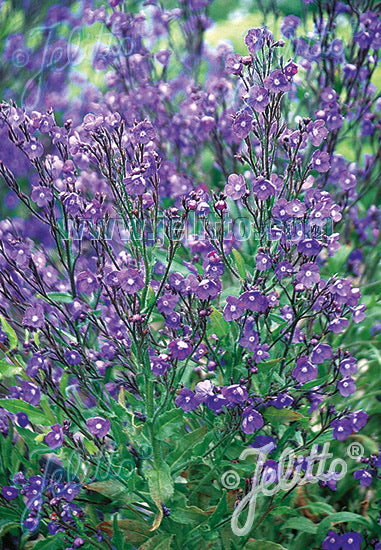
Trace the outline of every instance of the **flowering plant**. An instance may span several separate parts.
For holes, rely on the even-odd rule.
[[[23,108],[11,100],[1,102],[0,115],[4,143],[0,171],[3,182],[18,201],[22,217],[0,221],[1,400],[2,514],[5,529],[21,548],[140,548],[293,549],[304,548],[343,549],[378,548],[379,525],[375,509],[365,513],[356,495],[349,507],[342,503],[341,483],[357,488],[375,486],[380,462],[377,443],[362,432],[372,426],[357,356],[351,349],[366,317],[359,281],[372,287],[380,256],[365,258],[352,241],[379,251],[379,209],[370,205],[363,219],[360,210],[379,195],[371,189],[380,159],[377,151],[360,164],[361,148],[351,163],[337,152],[347,133],[357,141],[355,121],[363,120],[360,132],[369,147],[376,147],[378,100],[371,80],[377,64],[380,18],[375,10],[360,14],[356,6],[318,2],[312,44],[295,35],[301,19],[288,14],[279,29],[288,42],[276,38],[266,26],[249,29],[244,39],[247,50],[243,56],[225,45],[212,52],[202,39],[210,23],[207,1],[196,0],[171,10],[149,5],[150,17],[124,11],[124,2],[110,1],[108,7],[83,7],[83,24],[104,24],[115,41],[111,47],[96,43],[92,63],[96,72],[112,68],[105,78],[109,91],[73,105],[70,118],[52,109]],[[357,24],[348,54],[335,34],[340,17]],[[183,33],[184,51],[174,49],[169,24],[175,20]],[[25,169],[17,173],[8,157],[25,159]],[[178,55],[178,73],[171,74],[171,58]],[[282,51],[288,47],[295,52],[287,61]],[[168,40],[168,48],[158,47],[158,37]],[[379,331],[366,336],[375,346]],[[309,102],[307,88],[317,95]]]

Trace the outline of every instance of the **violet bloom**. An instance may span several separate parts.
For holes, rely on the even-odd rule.
[[[353,475],[355,479],[359,481],[360,485],[365,487],[371,485],[373,479],[371,473],[370,473],[364,469],[360,469],[355,471]]]
[[[234,200],[239,200],[245,195],[247,190],[246,183],[243,176],[240,174],[231,174],[228,178],[228,183],[225,187],[224,191],[226,195],[230,198]]]
[[[361,549],[362,541],[362,537],[360,533],[356,532],[348,532],[341,535],[340,534],[339,540],[340,548],[343,550],[359,550]]]
[[[350,356],[340,362],[339,367],[340,374],[341,374],[345,377],[349,375],[355,374],[358,370],[358,366],[355,358],[351,356]]]
[[[269,349],[269,345],[267,344],[261,344],[263,345],[258,345],[254,351],[253,356],[253,362],[258,363],[267,359],[271,356],[270,355],[267,350]]]
[[[352,318],[354,323],[357,324],[361,322],[365,319],[366,315],[365,314],[366,306],[365,304],[361,304],[353,309],[352,312]]]
[[[316,256],[321,252],[322,247],[316,239],[304,239],[298,243],[297,251],[303,254],[307,257],[311,257]]]
[[[297,273],[296,278],[297,282],[303,284],[307,288],[312,288],[312,286],[320,281],[319,266],[316,264],[309,262],[302,265],[299,272]]]
[[[229,56],[227,58],[225,62],[225,71],[229,74],[239,74],[241,73],[243,68],[242,57],[240,54],[236,53]]]
[[[121,287],[126,293],[131,295],[136,293],[144,287],[144,281],[140,274],[139,270],[130,268],[131,269],[122,270],[120,273],[120,281]]]
[[[330,167],[330,156],[327,152],[323,152],[323,151],[318,150],[313,153],[313,154],[311,158],[312,167],[317,171],[320,173],[324,173],[328,171]]]
[[[144,177],[139,173],[137,174],[129,174],[123,179],[123,183],[125,187],[126,192],[131,195],[137,195],[139,196],[144,194],[146,190],[147,183]]]
[[[19,493],[19,489],[15,487],[9,486],[3,486],[1,492],[2,496],[8,501],[13,500],[17,497]]]
[[[226,305],[223,311],[223,316],[226,321],[230,321],[239,319],[245,311],[244,307],[239,299],[233,296],[227,296],[226,301]]]
[[[223,407],[228,405],[228,400],[221,394],[216,394],[218,395],[211,396],[207,398],[206,404],[210,410],[212,410],[215,414],[219,414],[223,409]]]
[[[53,194],[50,188],[49,188],[45,186],[40,186],[38,187],[34,187],[31,194],[31,199],[40,207],[46,207],[53,199]]]
[[[44,154],[44,150],[42,144],[33,138],[30,141],[26,142],[24,142],[23,147],[24,151],[31,160],[33,160],[39,158]]]
[[[297,199],[294,199],[286,204],[285,206],[285,210],[287,214],[293,218],[303,218],[306,212],[306,205]],[[278,203],[280,202],[279,200]]]
[[[16,413],[16,420],[20,427],[25,428],[26,428],[29,423],[29,418],[27,414],[23,412],[20,412]]]
[[[64,351],[64,355],[66,362],[70,365],[78,365],[80,364],[82,359],[81,356],[78,351],[74,350],[67,349]]]
[[[278,409],[282,409],[292,405],[294,401],[294,400],[289,394],[285,393],[286,394],[279,394],[276,398],[272,398],[271,403],[271,405]]]
[[[7,117],[7,121],[13,129],[15,129],[19,127],[25,120],[25,115],[22,109],[20,108],[11,107],[9,110]]]
[[[41,397],[41,392],[39,387],[35,384],[31,382],[27,381],[21,381],[22,395],[22,399],[30,404],[34,406],[39,405]]]
[[[22,326],[30,330],[37,330],[43,327],[45,323],[44,309],[39,303],[35,306],[31,306],[26,309],[22,322]]]
[[[316,379],[318,374],[318,370],[313,364],[309,362],[306,356],[300,358],[296,361],[296,365],[292,372],[292,376],[296,379],[298,383],[303,384]]]
[[[294,15],[289,15],[285,17],[284,17],[281,24],[280,30],[284,37],[288,39],[293,37],[295,33],[296,28],[300,25],[301,21],[300,18]]]
[[[325,125],[325,121],[320,119],[316,121],[311,121],[307,126],[308,136],[312,145],[316,147],[320,146],[321,142],[328,136],[328,131]]]
[[[248,310],[252,312],[256,312],[258,313],[265,312],[269,304],[267,297],[260,292],[255,290],[247,291],[243,293],[240,297],[240,301],[243,307]]]
[[[281,93],[289,91],[291,89],[291,85],[287,77],[283,74],[281,70],[277,69],[269,74],[264,80],[264,87],[271,92],[276,93]]]
[[[277,264],[274,270],[276,276],[278,280],[282,280],[285,277],[289,276],[293,274],[293,267],[291,263],[285,260]]]
[[[201,300],[205,300],[209,298],[215,299],[217,296],[221,291],[222,287],[221,288],[221,283],[217,280],[207,279],[203,279],[198,286],[194,291],[195,295]]]
[[[200,401],[201,402],[205,402],[209,397],[213,397],[214,395],[214,386],[210,380],[206,380],[197,383],[195,388],[197,397]]]
[[[269,104],[270,100],[268,91],[264,87],[254,86],[249,89],[248,93],[244,97],[244,99],[249,106],[255,111],[259,113],[263,113],[266,109]]]
[[[369,416],[365,411],[361,410],[352,413],[348,415],[348,418],[351,423],[352,428],[353,432],[358,433],[366,424],[369,418]]]
[[[28,361],[25,371],[26,375],[33,378],[34,377],[38,374],[40,369],[44,369],[45,365],[45,361],[41,353],[37,352],[32,355]]]
[[[338,533],[334,532],[335,531],[329,530],[327,535],[324,539],[322,543],[322,549],[325,550],[339,550],[340,548],[339,537]]]
[[[355,384],[355,382],[352,377],[348,377],[343,379],[338,382],[337,387],[341,395],[341,396],[346,397],[356,392],[357,388]]]
[[[249,446],[255,449],[261,450],[262,453],[267,454],[272,454],[277,447],[277,446],[274,440],[271,436],[257,435],[254,440]]]
[[[170,59],[172,53],[170,50],[166,49],[162,49],[155,53],[155,58],[163,67],[167,67],[169,65]]]
[[[223,387],[221,391],[223,396],[231,404],[240,404],[244,403],[247,399],[248,395],[247,391],[245,387],[238,384]]]
[[[200,402],[195,393],[191,390],[185,387],[180,390],[178,395],[175,400],[176,406],[182,408],[184,412],[189,412],[195,410],[198,406]]]
[[[92,417],[86,420],[86,425],[90,434],[102,438],[106,436],[110,432],[111,424],[109,420],[101,417]]]
[[[151,123],[146,120],[141,122],[134,127],[132,131],[132,135],[134,140],[137,144],[146,144],[155,139],[156,135],[155,131]]]
[[[59,423],[55,425],[51,426],[51,430],[44,438],[44,442],[52,449],[56,449],[61,447],[63,443],[64,439],[64,435],[62,427]]]
[[[179,300],[178,296],[169,292],[165,292],[163,296],[162,296],[157,300],[156,305],[158,312],[163,314],[168,315],[173,312],[174,309]]]
[[[262,28],[251,28],[247,33],[245,37],[245,43],[247,47],[249,52],[254,56],[262,47],[264,43],[264,32]]]
[[[320,343],[315,346],[312,351],[310,357],[312,363],[316,364],[320,364],[327,360],[332,358],[333,355],[331,346],[327,344],[324,344]]]
[[[329,330],[330,330],[336,334],[342,332],[345,328],[349,326],[349,320],[343,317],[333,319],[328,326]]]
[[[247,407],[242,411],[243,420],[241,426],[242,431],[247,434],[251,434],[263,427],[264,423],[262,415],[257,411],[251,407]]]
[[[88,295],[94,292],[98,289],[98,282],[95,276],[89,269],[78,274],[77,279],[77,286],[78,292]]]
[[[243,347],[248,349],[248,351],[253,352],[255,351],[259,342],[259,337],[257,332],[253,330],[252,326],[246,323],[242,336],[239,341],[239,344]]]
[[[256,268],[260,271],[265,271],[271,268],[271,258],[267,254],[259,253],[256,257]]]
[[[352,425],[351,421],[347,418],[343,418],[341,419],[337,419],[331,422],[330,425],[333,429],[332,438],[342,441],[346,440],[352,433]]]
[[[252,116],[248,112],[244,111],[239,113],[234,120],[233,125],[233,130],[236,136],[241,139],[245,139],[249,135],[252,128]]]
[[[256,195],[258,199],[262,201],[266,200],[275,194],[275,188],[273,184],[268,180],[263,177],[258,177],[253,185],[253,191]]]
[[[180,360],[184,360],[190,355],[192,351],[192,347],[190,343],[182,339],[178,338],[171,341],[168,345],[169,349],[173,358]]]
[[[160,354],[159,356],[151,358],[151,360],[150,364],[151,370],[155,377],[156,376],[161,376],[165,374],[170,366],[168,362],[169,356],[166,354]]]

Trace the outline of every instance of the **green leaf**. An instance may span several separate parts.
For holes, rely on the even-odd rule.
[[[306,533],[316,534],[318,526],[307,518],[300,516],[298,517],[294,517],[287,520],[282,527],[282,529],[289,529],[300,530]]]
[[[160,440],[164,440],[170,437],[176,436],[181,438],[181,427],[183,427],[183,413],[182,409],[177,408],[167,412],[163,413],[159,418],[154,425],[155,430],[155,437]]]
[[[135,520],[129,519],[122,519],[117,521],[118,529],[123,532],[124,537],[124,541],[134,545],[141,544],[145,542],[151,535],[148,524],[142,521]],[[113,524],[109,521],[104,521],[97,526],[102,531],[110,535],[113,535]]]
[[[193,448],[195,444],[203,438],[207,432],[207,426],[203,426],[191,432],[184,435],[179,442],[177,442],[175,449],[168,455],[166,459],[172,471],[180,467],[184,460],[192,455]]]
[[[11,363],[9,363],[5,358],[0,360],[0,379],[5,378],[10,378],[13,376],[21,373],[23,369]]]
[[[287,409],[278,409],[270,405],[263,413],[264,418],[271,423],[277,422],[281,423],[292,422],[303,419],[305,417],[301,413]]]
[[[227,513],[227,500],[226,493],[225,491],[217,506],[209,521],[209,524],[212,528],[216,526],[223,518]]]
[[[213,431],[211,431],[206,434],[202,441],[194,446],[193,450],[192,455],[196,457],[201,456],[205,455],[204,454],[208,449],[208,448],[214,437],[214,435]]]
[[[0,536],[2,537],[8,532],[13,529],[18,528],[20,528],[20,522],[2,518],[1,520],[0,518]],[[2,509],[0,509],[0,514],[2,513]]]
[[[50,536],[42,540],[36,542],[31,548],[34,550],[59,550],[63,548],[63,536],[60,534],[55,534],[57,535]]]
[[[246,272],[244,260],[242,256],[238,250],[234,248],[233,247],[232,252],[236,263],[236,267],[239,274],[242,279],[246,279]]]
[[[124,537],[123,533],[119,527],[118,522],[117,513],[115,513],[113,517],[113,532],[112,543],[116,548],[116,550],[124,550]]]
[[[152,498],[156,504],[164,503],[173,496],[174,490],[174,485],[173,481],[171,477],[169,466],[163,461],[160,465],[153,468],[147,471],[145,475],[148,480],[150,494]]]
[[[58,303],[71,303],[73,302],[73,298],[71,294],[67,293],[53,292],[47,293],[47,295],[51,300],[52,300]]]
[[[178,506],[171,511],[171,520],[181,524],[190,524],[199,525],[207,520],[211,512],[204,511],[196,506],[190,506],[180,507]]]
[[[123,502],[127,503],[129,494],[128,490],[122,482],[116,479],[108,479],[108,480],[90,483],[83,485],[89,490],[94,491],[108,498],[114,502]]]
[[[9,340],[10,348],[11,349],[17,348],[18,339],[16,333],[13,328],[9,325],[4,316],[0,315],[1,325],[2,325],[2,329],[7,335]]]
[[[139,546],[138,550],[170,550],[171,546],[171,542],[173,539],[174,535],[164,534],[159,534],[146,541],[143,545]]]
[[[33,423],[45,425],[51,425],[49,417],[40,409],[20,399],[9,398],[9,399],[2,398],[0,401],[0,406],[12,413],[23,412],[27,414],[29,418],[29,420]]]
[[[327,531],[331,528],[332,524],[339,523],[345,523],[349,522],[360,523],[369,526],[371,522],[366,518],[358,514],[350,512],[337,512],[339,513],[332,514],[328,517],[323,519],[319,524],[318,529],[318,536],[322,537],[326,535]]]
[[[288,550],[285,547],[273,542],[269,541],[255,540],[257,541],[251,541],[245,544],[244,549],[242,550]]]
[[[220,338],[229,334],[230,328],[229,324],[223,317],[222,313],[212,306],[212,312],[209,318],[210,321],[208,325],[208,334],[216,334]]]

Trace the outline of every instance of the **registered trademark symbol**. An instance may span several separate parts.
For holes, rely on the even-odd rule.
[[[364,456],[364,448],[362,444],[358,442],[353,442],[348,446],[347,451],[347,455],[352,459],[358,459]]]

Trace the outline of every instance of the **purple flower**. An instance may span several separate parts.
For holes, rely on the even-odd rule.
[[[306,239],[301,241],[300,241],[297,248],[298,252],[303,254],[307,257],[317,256],[320,252],[322,248],[318,241],[315,239]]]
[[[337,334],[343,331],[349,324],[349,320],[344,317],[334,318],[328,325],[329,330],[330,330],[336,334]]]
[[[333,427],[333,432],[332,434],[333,438],[342,441],[346,440],[352,433],[352,424],[350,420],[346,418],[338,419],[331,422],[329,426]]]
[[[293,271],[293,267],[291,263],[285,260],[277,264],[274,270],[275,274],[278,279],[278,280],[282,280],[285,277],[292,275]]]
[[[233,296],[227,296],[226,301],[226,305],[223,311],[223,316],[226,321],[236,320],[240,318],[244,312],[244,307],[239,299]]]
[[[239,74],[241,73],[243,68],[242,57],[240,54],[237,53],[232,55],[228,56],[225,62],[225,71],[230,74]]]
[[[41,397],[41,392],[38,386],[32,382],[26,381],[21,381],[22,395],[23,400],[34,406],[39,405]]]
[[[356,392],[357,388],[355,384],[355,382],[352,377],[347,377],[338,382],[337,387],[340,393],[343,397],[347,397],[352,394]]]
[[[59,423],[55,425],[51,426],[51,431],[45,436],[44,441],[51,449],[56,449],[62,446],[64,439],[64,435],[62,427]]]
[[[307,288],[312,288],[312,286],[320,281],[319,266],[316,264],[309,262],[302,265],[299,272],[297,273],[296,278],[298,282],[303,284]]]
[[[240,301],[243,307],[248,310],[252,312],[265,312],[269,304],[267,297],[262,294],[259,291],[253,290],[251,291],[247,291],[243,293],[240,297]]]
[[[242,337],[240,338],[239,343],[242,347],[247,348],[250,352],[254,352],[257,347],[259,340],[258,333],[253,330],[253,323],[246,322]]]
[[[80,364],[82,359],[81,356],[78,351],[74,350],[66,349],[64,353],[64,355],[66,362],[70,365],[78,365]]]
[[[306,205],[297,199],[295,199],[284,205],[286,213],[293,218],[303,218],[306,212]],[[280,201],[279,199],[278,204]]]
[[[320,146],[321,142],[328,136],[328,131],[325,127],[325,121],[320,119],[316,121],[311,121],[307,126],[308,136],[312,145],[316,147]]]
[[[8,501],[13,500],[17,497],[19,493],[19,489],[11,486],[3,486],[1,492],[2,496]]]
[[[234,120],[233,125],[233,130],[237,137],[244,139],[247,137],[252,129],[252,116],[246,111],[242,111],[244,112],[239,113]]]
[[[269,349],[269,345],[267,344],[261,344],[263,345],[258,345],[254,351],[253,356],[253,362],[258,363],[267,359],[271,356],[270,355],[267,350]]]
[[[335,531],[329,530],[327,535],[324,539],[322,543],[322,549],[325,550],[339,550],[341,545],[340,545],[338,533],[334,532]]]
[[[316,379],[318,374],[318,370],[313,364],[309,362],[307,357],[305,356],[300,358],[296,361],[296,365],[292,372],[292,376],[301,384],[304,384],[308,382]]]
[[[25,120],[25,115],[22,109],[20,108],[11,107],[9,110],[7,117],[7,120],[11,127],[14,129],[18,128]]]
[[[83,293],[88,295],[94,292],[98,289],[98,283],[97,279],[90,270],[85,270],[87,271],[80,272],[77,277],[77,284],[78,292]]]
[[[106,436],[110,432],[111,424],[109,420],[101,417],[92,417],[86,420],[86,425],[90,434],[102,438]]]
[[[340,534],[339,540],[340,548],[343,550],[359,550],[361,549],[362,541],[362,537],[360,533],[356,532],[349,532],[341,535]]]
[[[370,473],[364,469],[360,469],[355,471],[353,475],[355,479],[359,481],[360,485],[365,487],[371,485],[373,479],[371,473]]]
[[[280,30],[284,37],[288,39],[293,37],[295,33],[296,28],[300,25],[301,21],[300,18],[294,15],[289,15],[285,17],[284,17],[281,24]]]
[[[271,258],[267,254],[259,253],[256,257],[256,268],[260,271],[265,271],[271,268]]]
[[[53,194],[50,188],[49,188],[45,186],[40,186],[38,187],[34,187],[31,194],[31,199],[40,207],[46,207],[53,199]]]
[[[268,92],[264,87],[254,86],[249,89],[248,93],[244,97],[246,103],[255,111],[259,113],[263,113],[268,105],[270,101]]]
[[[245,195],[247,190],[246,183],[243,176],[240,174],[231,174],[228,178],[228,183],[225,187],[224,191],[227,196],[234,200],[239,200]]]
[[[330,167],[330,156],[327,152],[323,152],[323,151],[318,150],[313,153],[313,154],[311,158],[312,167],[317,171],[320,173],[324,173],[328,171]]]
[[[25,152],[31,160],[33,160],[37,158],[39,158],[44,154],[44,150],[42,144],[33,138],[29,141],[24,143],[23,147]]]
[[[327,344],[322,344],[320,343],[315,346],[312,351],[310,357],[312,363],[316,364],[320,364],[329,359],[332,358],[333,355],[331,346]]]
[[[35,306],[31,306],[26,309],[22,322],[23,327],[27,328],[30,330],[37,330],[43,327],[45,323],[44,309],[39,303]]]
[[[255,182],[253,186],[253,191],[256,195],[258,199],[262,201],[266,200],[275,194],[275,188],[273,184],[268,180],[263,177],[258,177]]]
[[[121,287],[126,293],[131,295],[136,293],[144,287],[144,281],[140,274],[139,270],[130,268],[131,269],[122,270],[120,273],[120,283]]]
[[[221,291],[221,283],[217,280],[207,279],[203,279],[194,291],[194,292],[199,299],[204,300],[210,298],[214,299]]]
[[[147,183],[144,177],[139,173],[137,174],[129,174],[123,179],[123,183],[125,187],[127,193],[133,195],[143,195],[146,190]]]
[[[248,394],[246,388],[238,384],[233,384],[235,385],[226,386],[222,388],[222,394],[225,399],[231,404],[241,404],[245,402],[248,398]]]
[[[196,409],[200,402],[198,398],[194,392],[185,387],[180,390],[178,395],[175,400],[176,406],[182,408],[184,412],[189,412]]]
[[[159,356],[151,358],[151,360],[150,364],[151,370],[155,377],[156,376],[161,376],[165,374],[170,366],[168,362],[169,356],[165,354],[160,354]]]
[[[264,80],[264,87],[271,92],[276,93],[280,93],[289,91],[291,89],[291,85],[287,77],[283,74],[281,70],[277,69],[269,74]]]
[[[339,368],[340,374],[341,374],[345,377],[349,375],[355,374],[358,370],[358,366],[355,358],[350,356],[340,362]]]
[[[247,434],[252,434],[257,430],[263,427],[264,421],[262,415],[257,411],[251,407],[247,407],[242,411],[243,420],[241,426],[242,431]]]
[[[366,315],[365,316],[366,304],[362,304],[352,309],[352,318],[354,323],[357,324],[361,322],[365,319]]]
[[[254,448],[257,449],[261,449],[263,453],[268,454],[272,454],[277,447],[277,446],[273,438],[269,436],[259,435],[257,436],[256,436],[254,440],[249,446]]]
[[[171,341],[168,345],[170,351],[173,358],[180,360],[184,360],[190,355],[192,351],[192,347],[190,343],[182,339],[178,338]]]
[[[155,58],[163,67],[167,67],[169,64],[170,58],[172,53],[170,50],[166,49],[162,49],[155,53]]]
[[[162,296],[157,300],[156,305],[158,312],[163,314],[168,315],[173,312],[174,309],[179,300],[178,296],[169,292],[165,292],[163,296]]]
[[[26,375],[34,378],[38,373],[40,369],[44,369],[45,365],[45,361],[41,353],[37,352],[31,356],[28,362],[25,371]]]
[[[134,127],[132,131],[132,135],[134,140],[137,144],[146,144],[155,139],[156,135],[155,131],[152,125],[149,121],[146,120],[139,123]]]
[[[23,428],[25,428],[29,423],[29,418],[27,414],[23,412],[18,412],[16,415],[16,419],[18,424]]]
[[[253,28],[248,31],[245,37],[245,43],[247,47],[249,52],[254,56],[258,50],[262,48],[264,41],[264,32],[262,28]]]
[[[353,432],[358,433],[366,424],[369,418],[369,416],[365,411],[361,410],[351,413],[348,417],[348,418],[351,423],[352,428]]]

